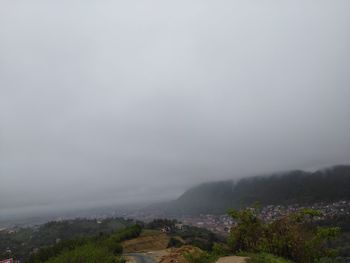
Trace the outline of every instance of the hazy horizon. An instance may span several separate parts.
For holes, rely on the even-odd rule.
[[[345,0],[327,1],[222,1],[130,1],[126,3],[119,1],[18,1],[4,0],[0,12],[0,214],[19,213],[42,208],[54,210],[61,207],[75,208],[167,200],[177,197],[189,187],[202,182],[222,180],[295,169],[311,170],[338,164],[350,164],[350,15],[350,2]]]
[[[82,201],[75,202],[73,201],[67,204],[47,204],[27,206],[2,209],[2,213],[0,216],[0,224],[6,222],[6,224],[12,221],[23,223],[26,222],[31,222],[36,224],[50,220],[55,220],[59,218],[72,218],[99,216],[108,214],[110,217],[114,212],[116,216],[120,216],[125,213],[129,215],[137,211],[150,212],[149,208],[151,208],[155,205],[174,201],[186,194],[187,191],[207,183],[224,182],[232,181],[233,183],[238,182],[242,179],[248,178],[281,176],[296,171],[301,171],[312,174],[314,172],[326,171],[333,168],[344,166],[350,166],[349,164],[338,164],[330,166],[306,169],[296,169],[281,171],[276,171],[257,174],[252,174],[248,176],[242,176],[234,179],[230,177],[226,178],[219,178],[200,182],[185,186],[185,188],[177,195],[162,197],[154,199],[144,199],[120,201],[115,199],[105,200],[100,200],[90,202]]]

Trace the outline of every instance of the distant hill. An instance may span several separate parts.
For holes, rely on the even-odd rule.
[[[258,202],[263,205],[274,204],[305,204],[325,201],[327,202],[345,199],[350,201],[350,166],[341,165],[313,172],[298,171],[299,170],[276,174],[246,178],[235,181],[231,180],[218,182],[205,183],[192,188],[187,191],[176,200],[166,203],[155,205],[151,209],[161,211],[166,214],[188,214],[211,213],[224,213],[230,208],[237,208],[249,205]]]
[[[14,257],[21,260],[21,262],[30,255],[34,248],[50,247],[58,242],[58,241],[91,238],[95,236],[107,236],[113,233],[113,232],[121,230],[134,225],[134,221],[121,218],[108,218],[99,220],[91,219],[81,219],[77,218],[77,219],[57,221],[52,221],[38,226],[30,227],[18,228],[14,231],[0,231],[0,258],[8,258],[7,248],[11,248]],[[34,261],[37,262],[44,262],[42,261]]]

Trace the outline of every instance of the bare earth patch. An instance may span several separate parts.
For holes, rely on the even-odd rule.
[[[140,235],[140,236],[134,239],[129,240],[122,242],[123,249],[124,253],[141,252],[153,251],[158,250],[162,250],[166,249],[169,241],[169,237],[165,234],[164,233],[154,232],[152,233],[148,232],[150,233]]]
[[[216,263],[246,263],[248,258],[246,257],[233,256],[229,256],[227,257],[223,257],[219,259]]]
[[[156,258],[157,262],[162,263],[188,263],[183,256],[184,253],[192,253],[195,251],[199,251],[200,249],[190,246],[183,246],[180,248],[172,248],[165,250],[165,254],[163,256]]]

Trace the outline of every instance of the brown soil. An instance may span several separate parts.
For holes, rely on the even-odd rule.
[[[200,249],[190,246],[184,246],[180,248],[172,248],[167,250],[168,253],[160,258],[158,262],[161,263],[188,263],[183,256],[184,253],[192,253],[196,251],[200,251]]]
[[[249,258],[243,257],[234,256],[231,256],[227,257],[223,257],[219,259],[216,263],[243,263],[247,262],[247,259]]]
[[[158,250],[162,250],[166,249],[169,241],[169,237],[165,234],[161,233],[155,233],[151,235],[141,235],[140,237],[122,242],[123,250],[124,253],[139,252],[144,252]]]

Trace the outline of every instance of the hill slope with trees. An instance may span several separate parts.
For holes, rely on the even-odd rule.
[[[176,200],[153,207],[155,209],[163,210],[168,214],[224,213],[230,208],[242,208],[257,202],[262,205],[279,204],[285,205],[292,204],[310,204],[320,202],[331,202],[339,200],[350,200],[350,166],[341,165],[313,172],[307,172],[298,170],[277,174],[244,178],[237,181],[230,180],[228,181],[214,182],[202,184],[188,190]]]

